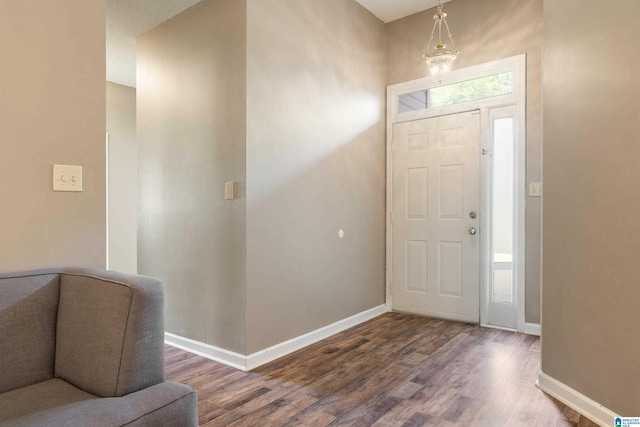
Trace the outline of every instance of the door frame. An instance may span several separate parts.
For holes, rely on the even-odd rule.
[[[514,250],[515,260],[514,267],[514,299],[516,311],[516,331],[525,332],[525,235],[526,181],[526,54],[503,59],[452,71],[445,84],[450,84],[493,75],[504,72],[511,72],[513,77],[513,93],[474,101],[398,114],[398,100],[400,95],[416,91],[437,88],[440,84],[430,77],[423,78],[387,86],[386,189],[386,302],[388,311],[392,310],[391,280],[392,276],[392,243],[393,233],[391,220],[392,210],[392,184],[393,168],[392,149],[394,124],[475,110],[480,110],[480,140],[481,150],[490,147],[491,128],[490,113],[492,109],[514,105],[517,112],[516,121],[518,142],[514,148],[514,155],[516,159],[515,176],[516,200],[514,226],[516,244]],[[484,326],[496,327],[487,323],[490,295],[490,276],[492,272],[488,270],[490,250],[490,240],[486,231],[490,230],[490,219],[482,213],[488,212],[489,200],[486,181],[488,164],[487,157],[481,155],[480,166],[481,229],[480,236],[480,316],[479,323]]]

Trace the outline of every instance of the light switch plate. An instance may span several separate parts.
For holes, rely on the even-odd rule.
[[[82,166],[60,165],[53,165],[53,191],[78,192],[82,192]]]
[[[540,182],[532,182],[530,183],[529,184],[529,196],[532,197],[542,197],[542,183]]]
[[[225,200],[233,200],[235,197],[235,186],[234,182],[226,182],[225,185]]]

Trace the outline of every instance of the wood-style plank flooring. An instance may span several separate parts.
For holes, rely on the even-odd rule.
[[[592,427],[596,425],[537,389],[534,384],[540,368],[540,340],[536,337],[459,323],[395,313],[389,313],[247,373],[169,346],[166,347],[166,372],[168,379],[189,385],[197,390],[200,424],[204,426],[450,426],[568,426]]]

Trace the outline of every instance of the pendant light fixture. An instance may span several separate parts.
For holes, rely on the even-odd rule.
[[[423,56],[429,68],[431,76],[440,83],[446,79],[450,72],[453,64],[460,52],[456,48],[446,20],[447,14],[442,11],[443,7],[442,0],[439,0],[439,4],[437,8],[437,12],[434,16],[435,21],[428,44],[427,53]],[[447,44],[442,42],[442,26],[443,22],[451,44],[451,49],[447,49]],[[438,40],[434,50],[431,50],[431,44],[434,39],[437,28]]]

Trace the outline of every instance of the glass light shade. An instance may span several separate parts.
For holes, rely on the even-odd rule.
[[[431,75],[436,81],[441,82],[446,79],[450,72],[454,61],[456,60],[457,56],[456,52],[446,49],[438,49],[430,53],[424,55],[427,64]]]

